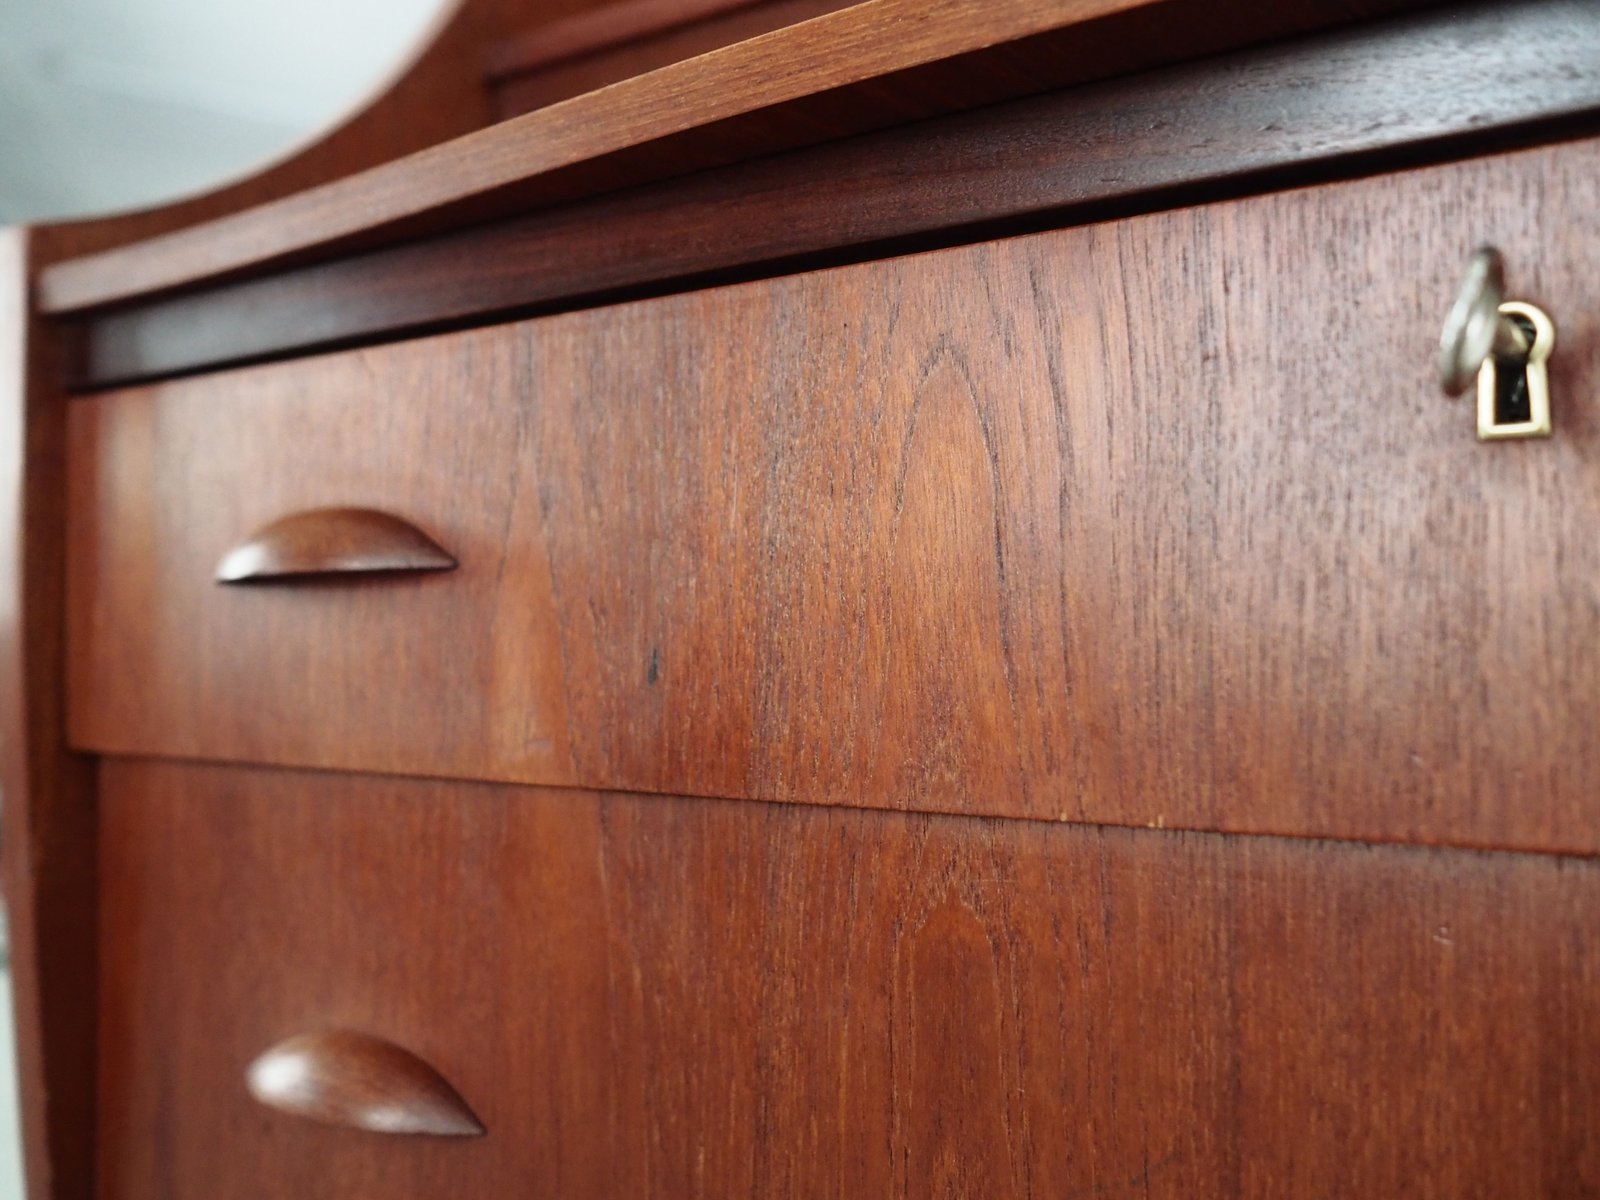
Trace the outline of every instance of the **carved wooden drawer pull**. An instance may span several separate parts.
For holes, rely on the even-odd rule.
[[[269,524],[229,552],[219,564],[215,577],[219,582],[233,584],[352,573],[440,571],[454,568],[458,561],[413,524],[387,513],[362,508],[328,508],[294,514]]]
[[[294,1036],[269,1049],[252,1063],[247,1072],[248,1089],[261,1104],[327,1124],[384,1133],[441,1136],[481,1136],[486,1130],[456,1090],[432,1067],[402,1047],[378,1038],[350,1031],[327,1031]]]

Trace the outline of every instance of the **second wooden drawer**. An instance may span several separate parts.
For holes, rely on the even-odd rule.
[[[732,803],[117,761],[102,776],[99,1200],[301,1200],[306,1197],[615,1200],[1140,1196],[1518,1197],[1583,1195],[1600,1173],[1593,1118],[1600,1096],[1600,863]],[[451,1083],[488,1132],[477,1138],[388,1136],[265,1109],[246,1091],[246,1069],[270,1045],[331,1030],[380,1038],[423,1058]],[[327,1065],[371,1106],[411,1107],[368,1074]]]

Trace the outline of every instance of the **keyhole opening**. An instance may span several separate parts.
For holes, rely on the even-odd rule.
[[[1494,412],[1495,425],[1521,424],[1532,420],[1532,406],[1525,361],[1511,358],[1497,358],[1495,376],[1496,390]],[[1512,322],[1527,335],[1530,345],[1536,334],[1533,322],[1517,314],[1507,314],[1502,318]]]

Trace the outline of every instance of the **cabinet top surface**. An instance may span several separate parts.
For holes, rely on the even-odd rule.
[[[61,314],[87,310],[290,263],[310,261],[807,145],[1392,11],[1421,6],[1420,0],[1299,0],[1270,6],[1239,0],[965,0],[931,5],[917,0],[869,1],[588,93],[377,167],[267,204],[100,253],[56,263],[40,275],[36,302],[42,312]]]

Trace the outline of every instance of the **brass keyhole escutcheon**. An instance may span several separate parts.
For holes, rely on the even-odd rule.
[[[1467,390],[1476,377],[1478,438],[1484,441],[1548,437],[1552,431],[1547,362],[1555,345],[1555,325],[1547,313],[1530,303],[1504,300],[1504,265],[1500,251],[1486,245],[1473,254],[1440,339],[1440,385],[1447,395],[1456,396]]]
[[[1552,432],[1547,362],[1556,342],[1553,321],[1539,308],[1523,302],[1504,302],[1497,307],[1498,315],[1515,323],[1528,341],[1527,350],[1488,354],[1478,372],[1478,436],[1481,441],[1549,436]]]

